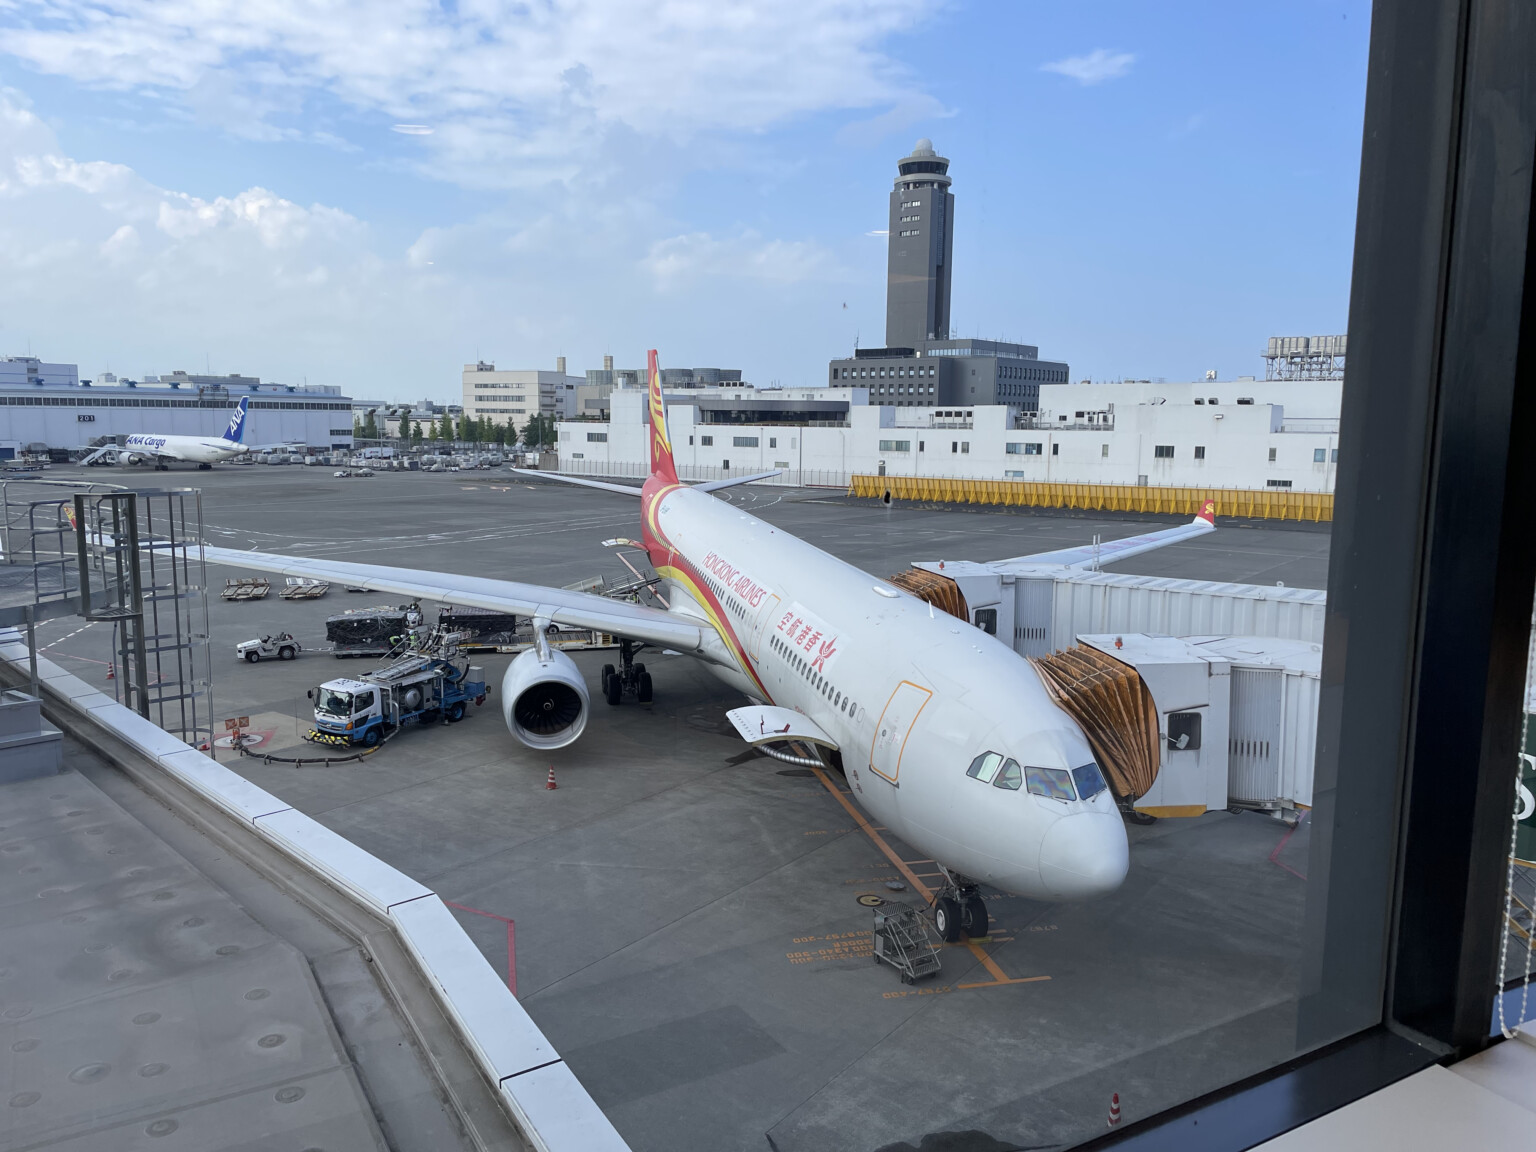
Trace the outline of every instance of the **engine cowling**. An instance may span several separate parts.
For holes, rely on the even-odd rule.
[[[536,749],[557,749],[573,743],[583,732],[589,713],[589,697],[583,677],[570,657],[557,650],[551,650],[543,657],[533,648],[517,656],[508,667],[502,681],[501,700],[504,718],[510,732],[523,744]]]

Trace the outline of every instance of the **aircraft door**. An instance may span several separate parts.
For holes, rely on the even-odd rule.
[[[913,724],[932,696],[930,691],[909,681],[902,681],[892,694],[879,718],[871,750],[869,764],[870,770],[894,784],[898,784],[902,757]]]
[[[751,642],[752,643],[751,654],[754,660],[760,659],[760,650],[767,632],[776,618],[781,601],[780,597],[770,593],[766,597],[757,617]]]

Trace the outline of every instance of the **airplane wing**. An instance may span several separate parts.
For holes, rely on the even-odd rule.
[[[584,593],[510,581],[411,569],[351,563],[207,546],[203,550],[207,562],[241,567],[288,576],[315,578],[425,600],[546,619],[566,627],[598,630],[710,658],[714,632],[675,615],[646,606]]]
[[[1204,535],[1215,530],[1213,501],[1207,500],[1198,515],[1189,523],[1171,528],[1121,539],[1031,555],[1006,559],[988,564],[990,569],[1005,572],[1011,567],[1058,566],[1073,569],[1084,569],[1124,559],[1174,543]]]
[[[619,484],[535,470],[513,468],[515,474],[587,487],[636,497],[640,497],[642,493],[641,486]]]
[[[711,492],[780,475],[782,470],[774,470],[746,476],[705,482],[693,486],[697,491]]]

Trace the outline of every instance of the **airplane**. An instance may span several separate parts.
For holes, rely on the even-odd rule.
[[[712,495],[771,473],[686,485],[679,481],[668,431],[656,352],[649,352],[650,474],[641,487],[525,470],[528,474],[639,498],[643,546],[664,590],[665,609],[574,591],[488,578],[206,547],[207,560],[533,618],[535,645],[512,660],[501,683],[501,707],[510,734],[531,749],[555,749],[575,742],[587,725],[591,705],[585,679],[570,657],[547,643],[550,628],[596,629],[622,637],[621,668],[603,668],[602,695],[613,705],[631,692],[643,703],[653,698],[651,676],[632,656],[645,645],[687,654],[754,703],[727,713],[743,740],[782,760],[839,767],[869,817],[941,867],[945,880],[934,900],[935,926],[947,941],[986,935],[988,919],[979,884],[1044,901],[1090,899],[1117,890],[1128,872],[1129,850],[1122,816],[1078,724],[1055,704],[1034,668],[996,637]],[[1017,558],[1016,564],[1085,568],[1214,531],[1213,504],[1187,524],[1123,540]]]
[[[132,464],[137,458],[154,461],[155,470],[169,470],[169,460],[196,463],[200,470],[209,470],[214,463],[220,463],[253,450],[243,442],[249,397],[241,397],[223,436],[218,438],[146,433],[130,434],[122,446],[108,445],[95,450],[80,460],[80,464],[92,464],[105,456],[115,454],[118,464]]]

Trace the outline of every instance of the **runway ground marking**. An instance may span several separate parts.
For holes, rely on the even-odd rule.
[[[839,788],[832,782],[823,769],[813,767],[811,770],[823,785],[849,814],[858,826],[901,873],[930,906],[934,901],[934,893],[896,852]],[[1052,978],[1047,975],[1018,978],[1010,978],[978,942],[967,940],[964,945],[992,976],[993,980],[957,985],[961,989],[984,988],[1045,981]]]

